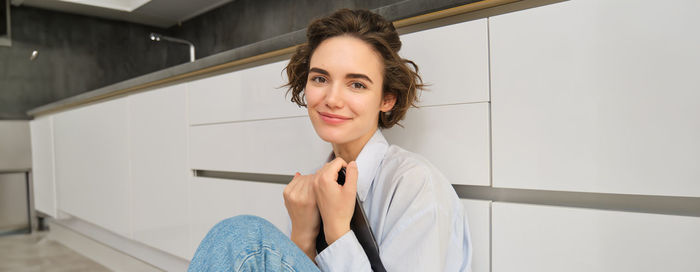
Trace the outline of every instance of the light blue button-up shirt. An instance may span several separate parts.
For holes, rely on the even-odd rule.
[[[356,160],[358,171],[357,193],[379,246],[380,256],[387,271],[470,271],[472,250],[465,211],[452,186],[440,172],[424,158],[394,145],[389,145],[381,132],[378,130],[363,148]],[[321,271],[371,271],[370,263],[353,232],[350,231],[319,253],[315,259]]]

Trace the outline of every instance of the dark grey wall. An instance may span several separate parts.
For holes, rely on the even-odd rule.
[[[22,6],[11,8],[12,47],[0,47],[0,119],[26,119],[28,110],[91,90],[188,61],[187,47],[170,43],[156,43],[147,39],[148,33],[152,31],[192,41],[196,45],[197,58],[200,58],[305,28],[312,19],[329,14],[340,8],[362,8],[374,10],[391,21],[478,1],[477,0],[252,0],[236,0],[168,29],[159,29],[136,24],[57,12]],[[28,60],[33,49],[39,51],[39,57],[33,61]]]
[[[282,0],[236,0],[187,21],[180,26],[175,26],[168,29],[171,34],[195,43],[197,59],[217,53],[298,30],[305,29],[309,22],[315,18],[327,15],[341,8],[361,8],[375,10],[386,18],[391,21],[478,1],[479,0],[331,0],[296,0],[292,1]]]
[[[168,47],[173,45],[152,42],[147,38],[148,32],[164,30],[135,24],[57,12],[22,6],[11,8],[12,47],[0,47],[0,119],[27,119],[26,111],[39,106],[137,76],[188,61],[186,51],[170,55]],[[37,50],[39,54],[37,59],[29,61],[32,50]]]

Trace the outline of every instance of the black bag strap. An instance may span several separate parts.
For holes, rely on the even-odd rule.
[[[379,253],[379,248],[377,244],[363,208],[357,196],[356,197],[355,207],[352,218],[351,217],[350,227],[356,236],[365,253],[369,260],[373,271],[378,272],[387,272],[381,261]],[[323,222],[321,222],[320,231],[316,241],[316,248],[319,253],[327,247],[328,245],[326,241],[323,229]],[[340,185],[344,185],[345,181],[345,166],[339,172],[337,181]]]
[[[358,198],[356,197],[355,207],[353,215],[349,226],[356,236],[365,253],[369,260],[373,271],[378,272],[387,272],[381,261],[379,253],[379,249],[366,216]],[[316,240],[316,248],[319,253],[328,246],[325,237],[323,229],[323,223],[321,222],[320,232]]]

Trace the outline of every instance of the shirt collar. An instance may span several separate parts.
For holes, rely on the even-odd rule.
[[[364,202],[381,163],[388,148],[388,143],[378,128],[373,136],[365,145],[356,159],[358,170],[357,193],[360,200]],[[332,151],[328,161],[332,160],[334,157]]]

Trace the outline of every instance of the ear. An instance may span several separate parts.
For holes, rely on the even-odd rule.
[[[394,94],[388,93],[390,94],[385,94],[382,100],[380,107],[380,111],[382,112],[386,112],[391,111],[391,110],[394,106],[396,102],[396,97]]]

